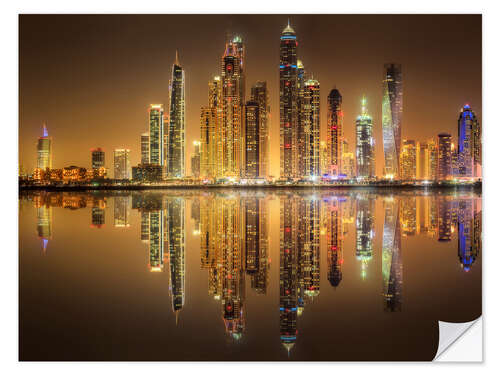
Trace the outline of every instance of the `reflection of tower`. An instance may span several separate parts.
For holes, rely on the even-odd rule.
[[[451,222],[452,210],[450,198],[445,196],[437,196],[437,205],[438,227],[438,241],[451,241],[451,227],[452,223]]]
[[[291,349],[295,344],[297,332],[297,319],[298,297],[297,293],[298,287],[298,251],[297,247],[298,241],[297,229],[298,207],[298,202],[297,198],[286,196],[281,198],[280,207],[280,219],[281,223],[280,234],[280,335],[281,341],[289,353]]]
[[[417,224],[417,219],[416,196],[404,196],[399,198],[400,206],[400,221],[402,234],[405,236],[411,236],[416,234]]]
[[[382,267],[383,289],[384,311],[401,311],[402,305],[402,286],[403,268],[401,252],[401,236],[399,222],[399,206],[397,201],[393,198],[389,198],[384,201],[384,208],[385,214],[382,247]]]
[[[129,206],[130,196],[115,196],[114,199],[114,227],[130,227],[129,221],[130,211]]]
[[[302,197],[299,203],[299,229],[298,256],[300,300],[304,294],[311,298],[319,295],[320,279],[320,201],[314,196],[310,198]]]
[[[366,273],[367,263],[371,260],[373,252],[373,233],[374,221],[373,216],[375,199],[368,196],[359,196],[356,201],[357,205],[356,224],[356,258],[362,261],[362,266],[361,275],[363,279],[366,277]]]
[[[51,238],[52,228],[52,209],[48,203],[42,202],[42,196],[36,196],[34,200],[35,206],[37,210],[37,230],[38,236],[42,242],[42,253],[45,255],[47,251],[48,242]]]
[[[267,290],[268,272],[268,232],[267,209],[267,203],[265,198],[253,197],[255,198],[244,198],[242,202],[243,212],[243,226],[244,230],[243,237],[243,241],[245,249],[246,272],[251,278],[251,287],[258,293],[265,294]]]
[[[98,206],[94,206],[91,210],[92,222],[91,226],[95,228],[101,228],[105,223],[105,210],[102,208]]]
[[[150,236],[149,232],[150,228],[150,213],[147,211],[141,210],[141,241],[145,242],[145,243],[149,242]]]
[[[481,248],[481,217],[480,200],[473,198],[461,199],[458,204],[458,255],[461,265],[465,272],[469,272],[478,255]]]
[[[151,272],[159,272],[163,271],[164,265],[164,240],[163,236],[164,230],[164,213],[163,209],[154,210],[149,213],[149,268]]]
[[[331,199],[334,197],[330,197],[330,199],[326,204],[326,219],[327,253],[327,262],[328,266],[327,273],[327,277],[330,283],[333,287],[337,287],[340,283],[342,279],[343,250],[342,219],[341,202],[337,199]]]
[[[169,198],[166,203],[165,232],[166,237],[165,240],[169,257],[171,286],[172,306],[177,318],[179,312],[184,305],[185,295],[185,241],[184,234],[185,228],[184,224],[185,218],[185,200],[182,198]]]
[[[194,197],[192,201],[191,210],[191,218],[194,222],[193,229],[193,234],[198,235],[200,232],[200,200],[198,197]]]

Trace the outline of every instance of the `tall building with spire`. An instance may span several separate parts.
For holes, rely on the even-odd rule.
[[[362,106],[361,113],[356,120],[356,152],[357,174],[358,177],[367,179],[375,177],[375,160],[374,145],[373,130],[372,117],[367,113],[366,102],[366,98],[362,97]]]
[[[402,75],[401,64],[388,63],[384,65],[383,89],[382,108],[382,124],[384,155],[384,175],[387,178],[399,178],[399,170],[400,162],[399,162],[401,143],[401,129],[403,106],[403,98]]]
[[[307,178],[316,178],[321,175],[320,154],[320,85],[318,81],[313,79],[308,79],[304,85],[304,89],[303,108],[301,108],[303,117],[301,123],[303,127],[304,154],[299,154],[299,157],[303,158],[303,168],[300,172],[301,176]]]
[[[297,44],[295,32],[288,21],[288,24],[282,32],[280,39],[280,172],[281,178],[290,179],[299,177],[299,173],[297,164],[298,158],[298,110],[297,99],[298,93],[297,86],[298,80],[297,57]]]
[[[185,74],[184,70],[180,64],[177,51],[176,52],[176,59],[172,67],[172,72],[170,84],[170,116],[168,124],[167,143],[167,153],[166,157],[167,175],[171,178],[181,178],[185,176],[185,126]]]
[[[38,138],[37,149],[37,166],[35,170],[35,179],[41,179],[48,170],[52,169],[52,138],[49,136],[47,128],[44,122],[42,136]]]
[[[242,149],[241,145],[242,141],[242,120],[244,101],[244,56],[244,48],[241,38],[237,36],[227,42],[221,62],[222,96],[222,169],[221,175],[224,177],[230,177],[237,178],[241,177]]]
[[[342,97],[339,91],[335,88],[329,92],[327,100],[328,106],[327,111],[327,162],[328,174],[333,175],[338,175],[342,173],[341,163],[342,165],[343,128]]]
[[[164,110],[162,104],[151,104],[149,108],[149,164],[159,165],[163,166],[165,158],[164,155]]]

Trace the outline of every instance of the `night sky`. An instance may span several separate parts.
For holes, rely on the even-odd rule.
[[[131,148],[131,165],[137,165],[140,160],[140,134],[148,130],[147,107],[152,103],[167,103],[169,79],[176,48],[186,75],[187,172],[189,173],[192,142],[199,139],[200,106],[207,105],[208,81],[220,72],[220,62],[227,33],[241,35],[246,48],[246,84],[248,101],[251,84],[264,79],[268,84],[271,109],[271,138],[270,169],[274,176],[279,176],[279,38],[289,15],[21,15],[19,19],[19,155],[21,167],[29,171],[36,166],[36,142],[41,133],[42,122],[47,121],[49,133],[53,138],[53,167],[60,168],[71,165],[90,167],[90,148],[101,147],[106,151],[106,166],[112,170],[112,153],[114,148]],[[373,118],[376,147],[376,172],[381,176],[383,165],[381,113],[383,64],[389,62],[401,63],[403,72],[403,104],[402,139],[425,140],[443,131],[450,132],[456,143],[458,114],[462,105],[468,102],[481,120],[482,46],[481,15],[290,15],[291,24],[297,34],[299,59],[303,61],[306,71],[319,80],[321,89],[321,141],[326,141],[326,96],[336,86],[343,96],[344,130],[351,152],[355,146],[355,119],[360,111],[360,101],[363,94],[367,96],[369,111]]]

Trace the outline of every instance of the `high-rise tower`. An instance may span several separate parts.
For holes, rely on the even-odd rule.
[[[242,153],[241,147],[242,135],[242,110],[244,103],[244,79],[243,68],[244,48],[240,37],[236,37],[226,43],[226,47],[221,61],[222,73],[221,75],[222,81],[222,173],[224,177],[240,178]]]
[[[437,170],[437,180],[446,180],[452,178],[452,158],[451,135],[447,133],[439,133],[438,136],[438,147]]]
[[[477,117],[468,104],[466,104],[462,109],[458,121],[458,175],[464,177],[474,177],[478,175],[478,167],[481,163],[481,131]]]
[[[373,178],[375,175],[374,141],[373,134],[373,130],[372,117],[368,115],[366,108],[366,98],[363,96],[362,103],[362,108],[361,115],[358,116],[356,120],[356,150],[357,172],[357,176],[363,178]]]
[[[269,174],[269,125],[268,121],[270,110],[267,86],[266,81],[257,81],[251,88],[251,100],[258,104],[259,110],[258,138],[259,146],[259,158],[258,162],[259,166],[259,171],[258,176],[265,179]]]
[[[177,50],[176,53],[176,59],[172,67],[172,74],[170,84],[170,120],[168,123],[168,137],[166,161],[167,171],[167,175],[171,178],[180,178],[185,176],[185,72],[179,62]]]
[[[151,104],[149,110],[149,163],[156,165],[164,165],[164,114],[163,105],[159,104]]]
[[[289,22],[281,34],[280,41],[280,172],[281,178],[295,178],[299,176],[297,165],[297,154],[298,150],[297,145],[298,107],[297,109],[297,45],[295,32]]]
[[[327,121],[327,163],[328,173],[332,175],[338,175],[342,173],[341,163],[342,159],[343,124],[342,101],[342,97],[339,91],[335,88],[329,92],[327,100],[328,104]]]
[[[313,79],[305,81],[304,92],[304,101],[302,110],[303,114],[301,126],[304,127],[303,133],[304,137],[304,154],[298,156],[304,159],[303,165],[304,169],[300,171],[302,177],[315,178],[321,175],[320,164],[320,85],[318,81]]]
[[[402,77],[401,64],[384,64],[383,92],[382,107],[382,125],[384,153],[384,175],[388,178],[399,178],[399,162],[401,143],[401,128],[403,105],[403,98]]]
[[[35,170],[35,179],[42,179],[47,170],[52,168],[52,138],[48,136],[48,132],[45,122],[43,125],[43,133],[41,137],[39,137],[37,145],[37,167]]]

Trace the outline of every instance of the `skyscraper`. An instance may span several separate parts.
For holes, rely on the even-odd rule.
[[[43,125],[43,133],[41,137],[39,137],[37,145],[37,167],[35,171],[35,179],[42,179],[47,170],[52,168],[52,138],[48,136],[48,132],[45,122]]]
[[[430,180],[430,157],[429,146],[427,142],[417,142],[416,145],[416,178],[419,180]]]
[[[191,157],[191,172],[193,177],[195,178],[199,178],[200,176],[200,143],[199,141],[195,141],[193,142],[194,146],[194,152],[192,156]]]
[[[92,149],[91,154],[91,159],[92,169],[97,169],[105,167],[105,152],[100,148],[95,148],[97,149]]]
[[[458,175],[462,177],[474,177],[478,176],[479,166],[481,163],[481,131],[478,119],[467,103],[461,110],[458,121]]]
[[[356,120],[356,151],[357,173],[358,177],[366,179],[373,178],[375,175],[375,164],[374,145],[373,130],[372,117],[368,115],[366,107],[366,98],[363,96],[361,115],[358,116]]]
[[[222,105],[223,109],[222,113],[223,117],[222,132],[222,175],[226,177],[240,178],[241,166],[242,152],[241,148],[242,126],[242,110],[244,103],[244,76],[243,68],[244,48],[240,37],[236,37],[226,43],[226,47],[221,61],[222,71]]]
[[[248,101],[245,106],[245,111],[244,120],[245,124],[244,139],[244,151],[245,155],[244,160],[245,169],[244,173],[246,178],[258,178],[260,174],[259,169],[260,165],[259,160],[260,152],[259,119],[260,121],[259,107],[258,103],[253,101]]]
[[[163,105],[159,104],[151,104],[149,111],[149,163],[156,165],[164,165],[164,116]]]
[[[297,160],[297,155],[298,151],[297,142],[298,113],[297,98],[297,80],[298,76],[297,65],[297,44],[295,32],[289,22],[281,34],[280,41],[280,172],[281,178],[289,179],[298,177]]]
[[[399,175],[398,169],[400,164],[399,162],[401,142],[401,129],[403,106],[403,98],[402,77],[401,64],[384,64],[383,92],[382,107],[382,124],[384,152],[384,175],[388,178],[393,178],[397,179]]]
[[[268,96],[267,83],[264,81],[257,81],[251,88],[251,101],[258,103],[259,109],[258,139],[259,145],[259,156],[258,160],[259,168],[259,177],[264,178],[268,177],[269,173],[269,149],[270,145],[269,134],[269,125],[268,121],[270,113],[269,99]]]
[[[142,134],[141,135],[141,164],[149,164],[150,162],[149,157],[149,152],[150,140],[149,133],[144,133]]]
[[[172,72],[170,84],[170,118],[168,123],[166,164],[168,177],[173,178],[181,178],[185,176],[185,87],[185,72],[179,62],[177,50],[176,52],[176,59],[172,67]]]
[[[320,164],[320,85],[318,81],[313,79],[305,81],[304,92],[304,101],[302,109],[303,120],[300,125],[304,127],[302,132],[304,136],[303,142],[305,142],[304,153],[298,156],[304,159],[303,165],[304,169],[300,171],[302,177],[315,178],[321,175]]]
[[[339,91],[335,87],[329,94],[327,100],[328,104],[327,123],[327,151],[328,159],[327,157],[328,174],[334,175],[338,175],[342,173],[342,153],[343,131],[342,97]]]
[[[451,178],[452,174],[452,158],[451,139],[451,135],[447,133],[439,133],[438,136],[438,146],[437,171],[437,180],[446,180]]]
[[[114,179],[130,179],[130,149],[114,149]]]
[[[417,172],[417,151],[416,142],[413,140],[403,140],[402,144],[400,160],[400,178],[403,180],[415,180]]]

